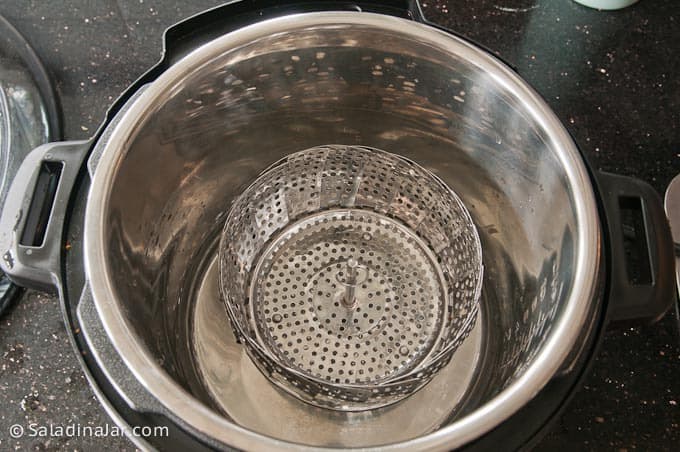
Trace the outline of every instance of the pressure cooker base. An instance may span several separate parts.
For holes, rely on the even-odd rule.
[[[410,450],[460,447],[489,432],[527,403],[562,367],[595,300],[595,280],[600,276],[601,239],[594,194],[578,151],[543,102],[513,74],[485,54],[446,35],[404,21],[365,14],[342,13],[277,19],[224,36],[191,54],[155,79],[107,131],[88,164],[92,180],[85,211],[84,272],[106,334],[138,382],[187,430],[200,433],[217,448],[288,449],[317,445],[391,446]],[[230,330],[226,312],[202,315],[213,327],[202,327],[194,289],[203,279],[202,265],[223,223],[225,210],[254,178],[280,159],[321,143],[355,143],[392,152],[427,168],[460,196],[477,228],[484,253],[483,308],[478,362],[463,363],[471,378],[452,381],[443,369],[427,387],[382,411],[344,414],[341,425],[325,419],[338,413],[286,399],[257,372],[246,373],[242,350],[226,347]],[[305,70],[293,79],[284,69],[293,63],[320,65],[317,58],[343,73],[322,82]],[[398,421],[438,418],[410,432],[396,421],[381,432],[370,426],[370,418],[399,412]],[[451,391],[464,393],[458,404],[436,386],[443,380]],[[271,423],[269,430],[243,419],[260,413]],[[279,410],[276,402],[298,407],[302,415]],[[393,60],[394,72],[375,70]],[[357,423],[371,431],[370,438],[357,432]],[[257,399],[252,393],[267,390],[274,394]],[[217,348],[212,360],[205,357],[208,347]],[[384,52],[399,49],[400,59]],[[297,425],[314,431],[300,434]],[[427,402],[410,403],[431,394]],[[465,361],[454,355],[452,365]]]

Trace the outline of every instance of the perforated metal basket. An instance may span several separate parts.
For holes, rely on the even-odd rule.
[[[474,326],[482,278],[481,244],[471,217],[455,193],[430,172],[401,156],[366,147],[333,145],[317,147],[289,155],[263,172],[233,203],[224,228],[220,248],[220,273],[222,294],[235,331],[253,361],[272,382],[301,399],[322,407],[344,410],[362,410],[391,404],[423,387],[446,363]]]

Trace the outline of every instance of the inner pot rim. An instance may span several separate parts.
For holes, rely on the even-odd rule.
[[[109,199],[119,166],[129,150],[129,146],[136,134],[160,105],[200,67],[222,54],[263,37],[313,26],[365,26],[401,34],[459,57],[485,72],[506,91],[518,99],[527,112],[545,132],[548,143],[563,166],[574,199],[578,243],[573,285],[564,309],[546,342],[531,364],[518,379],[481,407],[451,424],[429,434],[404,442],[379,446],[381,450],[457,448],[477,438],[504,421],[530,400],[556,373],[576,342],[585,323],[589,307],[595,293],[600,251],[600,230],[598,212],[590,178],[576,146],[559,120],[544,101],[517,74],[486,52],[457,37],[435,28],[408,20],[372,13],[340,12],[322,12],[291,15],[260,22],[224,35],[198,48],[170,67],[145,89],[123,112],[103,148],[93,175],[85,213],[84,246],[85,269],[98,313],[109,339],[136,379],[177,419],[199,433],[215,440],[246,450],[261,447],[283,450],[298,450],[308,446],[280,440],[251,431],[229,421],[200,402],[188,393],[159,366],[143,345],[127,321],[109,275],[115,270],[108,267],[106,234]]]

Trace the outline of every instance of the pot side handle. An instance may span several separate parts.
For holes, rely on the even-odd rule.
[[[421,22],[425,21],[421,8],[417,0],[358,0],[352,1],[340,0],[235,0],[197,14],[170,27],[164,32],[164,63],[170,65],[201,45],[221,35],[261,21],[290,14],[329,11],[358,11],[385,14],[409,19]]]
[[[652,324],[662,317],[675,300],[675,262],[673,254],[673,240],[660,196],[649,184],[633,178],[600,172],[598,179],[606,217],[609,255],[607,263],[610,277],[607,319],[610,325],[623,326],[637,324]]]
[[[67,246],[63,242],[63,231],[67,208],[72,190],[77,178],[84,158],[91,146],[91,141],[72,141],[45,144],[31,151],[22,162],[10,187],[0,219],[0,266],[13,282],[21,286],[48,292],[56,292],[61,278],[61,262],[62,252]]]

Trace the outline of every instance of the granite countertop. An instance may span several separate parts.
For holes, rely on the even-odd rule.
[[[618,12],[598,12],[566,0],[422,0],[426,18],[450,28],[491,50],[511,65],[547,100],[579,145],[597,168],[644,179],[661,192],[680,169],[680,16],[675,0],[643,0],[634,6]],[[55,79],[64,113],[64,134],[67,139],[87,138],[97,129],[107,107],[129,84],[160,57],[162,30],[176,21],[221,2],[211,0],[184,2],[142,0],[45,2],[32,0],[4,2],[0,12],[29,39]],[[591,374],[548,436],[538,445],[538,450],[630,450],[634,449],[675,450],[680,442],[680,344],[676,312],[671,312],[655,326],[607,332]],[[89,388],[69,344],[57,298],[29,291],[12,311],[0,319],[0,449],[77,450],[99,448],[127,450],[134,448],[126,438],[9,438],[8,427],[17,423],[102,425],[110,422]]]

